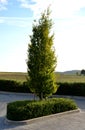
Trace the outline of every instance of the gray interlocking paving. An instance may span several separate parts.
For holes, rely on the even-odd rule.
[[[73,97],[69,97],[75,100],[81,110],[81,112],[77,113],[68,114],[60,116],[49,118],[51,119],[47,119],[40,121],[30,124],[26,125],[15,124],[11,124],[7,123],[5,119],[6,111],[6,107],[7,103],[12,101],[19,100],[24,100],[31,99],[29,100],[33,99],[34,96],[30,94],[18,94],[4,93],[0,93],[0,130],[85,130],[85,98],[81,98],[79,97],[77,98]]]

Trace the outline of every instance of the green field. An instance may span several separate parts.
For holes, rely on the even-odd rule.
[[[67,74],[69,75],[65,74],[56,74],[56,78],[57,82],[66,82],[75,83],[73,82],[80,83],[84,83],[85,81],[85,76],[81,75],[83,76],[80,76],[72,74]]]
[[[27,81],[26,80],[27,74],[26,73],[16,72],[0,72],[0,79],[7,80],[15,80],[19,82]]]
[[[0,79],[9,80],[15,80],[19,82],[21,82],[26,81],[27,73],[15,72],[0,72]],[[61,73],[63,74],[59,73],[54,74],[56,75],[56,81],[59,82],[72,82],[70,83],[75,82],[85,82],[85,76],[81,76],[70,74],[69,75],[65,74]]]

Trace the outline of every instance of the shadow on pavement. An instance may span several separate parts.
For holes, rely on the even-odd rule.
[[[12,124],[7,122],[6,120],[6,116],[1,116],[0,119],[0,130],[10,130],[8,129],[12,130],[12,129],[17,127],[17,130],[18,130],[18,127],[23,125],[21,124]]]

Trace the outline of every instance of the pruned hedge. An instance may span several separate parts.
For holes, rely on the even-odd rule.
[[[71,110],[77,109],[77,106],[74,101],[70,99],[58,98],[52,98],[54,99],[50,99],[41,101],[18,101],[10,103],[7,104],[7,118],[10,120],[18,121],[30,119],[39,117],[48,115],[57,113]]]
[[[0,80],[0,91],[4,91],[15,92],[21,92],[26,93],[30,92],[28,85],[28,83],[26,82],[21,82],[23,83],[19,82],[10,80]]]
[[[63,95],[68,95],[81,96],[85,96],[85,83],[57,83],[58,87],[59,85],[57,92],[54,94]],[[20,82],[9,80],[0,80],[0,91],[3,91],[16,92],[31,93],[30,88],[29,90],[29,86],[27,82]]]
[[[56,93],[56,94],[61,95],[68,95],[81,96],[85,96],[85,83],[58,83],[59,87]]]

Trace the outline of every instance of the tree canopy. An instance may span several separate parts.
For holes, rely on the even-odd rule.
[[[55,75],[54,73],[56,65],[57,59],[55,55],[55,51],[53,47],[54,34],[51,35],[51,31],[53,23],[51,18],[50,20],[50,11],[48,7],[48,9],[43,12],[45,13],[42,13],[40,19],[38,21],[34,21],[34,23],[32,27],[32,35],[30,37],[30,44],[28,44],[28,56],[27,65],[28,69],[29,83],[30,90],[36,94],[41,99],[48,97],[50,95],[51,95],[56,92],[57,88],[57,86],[55,80]]]
[[[85,75],[85,70],[83,68],[81,71],[81,75]]]

